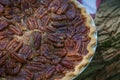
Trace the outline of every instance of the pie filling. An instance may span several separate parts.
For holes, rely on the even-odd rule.
[[[90,39],[88,35],[90,29],[86,26],[85,27],[85,22],[86,18],[85,17],[81,15],[81,9],[77,8],[75,4],[69,0],[0,0],[0,77],[6,78],[6,80],[57,80],[62,78],[66,75],[65,74],[71,71],[74,71],[75,66],[83,60],[83,58],[88,52],[86,48],[88,44],[90,41]]]

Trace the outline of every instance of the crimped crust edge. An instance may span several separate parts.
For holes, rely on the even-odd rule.
[[[79,75],[83,68],[84,69],[85,68],[88,63],[89,63],[95,52],[97,40],[96,32],[96,28],[91,17],[86,11],[84,7],[82,7],[82,5],[76,0],[69,0],[72,2],[76,5],[76,7],[80,9],[81,11],[82,17],[83,15],[86,19],[85,24],[89,29],[90,27],[90,31],[89,34],[88,34],[91,40],[90,41],[88,45],[87,46],[88,54],[84,56],[82,61],[77,65],[76,64],[74,72],[70,72],[66,73],[66,75],[60,80],[70,80],[74,78]]]

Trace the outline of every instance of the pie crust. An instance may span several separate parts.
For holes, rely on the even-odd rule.
[[[69,0],[72,2],[76,5],[76,7],[80,9],[81,10],[81,14],[85,17],[86,17],[85,25],[90,28],[90,30],[89,34],[88,34],[91,39],[91,40],[88,45],[87,47],[88,53],[88,54],[83,57],[82,62],[81,62],[77,65],[75,67],[75,71],[71,72],[69,72],[60,80],[70,80],[74,78],[80,74],[80,73],[87,65],[88,64],[90,63],[90,59],[91,59],[95,52],[95,48],[97,39],[96,34],[96,28],[90,15],[87,13],[85,8],[76,0]]]

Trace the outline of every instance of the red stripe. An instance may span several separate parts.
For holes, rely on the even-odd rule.
[[[95,18],[95,14],[89,14],[93,17],[91,18]]]
[[[96,4],[97,8],[98,8],[101,2],[101,0],[96,0]]]
[[[81,3],[82,3],[82,0],[77,0]]]

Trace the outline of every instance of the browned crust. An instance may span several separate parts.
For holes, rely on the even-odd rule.
[[[90,28],[90,30],[89,34],[88,34],[91,39],[91,40],[87,47],[88,53],[86,56],[84,56],[82,61],[75,67],[75,71],[73,72],[69,72],[60,80],[70,80],[74,78],[79,74],[80,74],[80,73],[86,66],[90,61],[91,57],[94,55],[95,49],[96,48],[92,48],[96,45],[97,39],[95,36],[96,30],[94,23],[93,25],[93,21],[91,17],[86,11],[84,7],[82,7],[80,3],[76,0],[69,0],[72,2],[76,5],[76,7],[80,9],[81,11],[82,16],[86,17],[85,25],[89,28]]]

